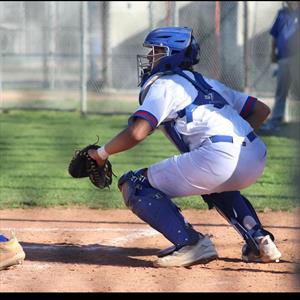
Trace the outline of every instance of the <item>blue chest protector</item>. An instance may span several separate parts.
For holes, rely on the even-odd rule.
[[[193,72],[195,80],[186,75],[179,67],[172,72],[185,78],[194,85],[198,92],[197,96],[193,102],[177,112],[178,118],[186,117],[186,122],[189,123],[193,121],[193,113],[196,108],[201,105],[206,105],[210,104],[220,109],[226,105],[228,105],[227,101],[208,84],[200,73]],[[183,136],[176,130],[175,125],[175,120],[163,122],[160,127],[163,131],[175,145],[181,153],[189,152],[189,148],[184,141]]]
[[[191,82],[198,91],[198,94],[194,101],[183,109],[177,112],[178,113],[178,117],[182,118],[182,117],[186,116],[187,123],[192,122],[193,118],[192,113],[198,106],[202,105],[206,105],[210,104],[220,109],[226,105],[228,105],[227,101],[208,84],[200,73],[194,72],[195,80],[192,79],[188,76],[180,69],[176,70],[175,69],[175,73],[185,78]]]

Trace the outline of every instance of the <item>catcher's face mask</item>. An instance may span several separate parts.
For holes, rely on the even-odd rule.
[[[147,49],[151,49],[149,53],[147,54],[141,55],[137,55],[137,63],[138,81],[138,85],[140,85],[142,79],[145,74],[150,74],[151,72],[163,57],[168,56],[169,51],[168,47],[159,46],[153,45],[144,45]]]

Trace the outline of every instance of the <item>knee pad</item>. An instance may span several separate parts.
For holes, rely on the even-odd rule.
[[[166,194],[152,187],[147,179],[143,174],[146,169],[142,169],[134,172],[130,171],[124,174],[119,180],[118,185],[123,195],[124,201],[127,207],[131,209],[139,218],[161,233],[178,248],[182,247],[182,246],[195,244],[199,239],[200,233],[194,230],[191,225],[187,223],[177,207]]]
[[[264,236],[269,234],[273,241],[274,240],[274,236],[263,228],[259,219],[252,205],[247,198],[241,195],[239,191],[234,191],[230,192],[216,193],[208,195],[202,195],[205,202],[207,202],[210,207],[215,207],[220,214],[237,230],[254,253],[259,254],[258,243],[255,238],[259,236]]]

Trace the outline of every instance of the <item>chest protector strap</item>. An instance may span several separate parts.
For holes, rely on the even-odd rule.
[[[194,101],[183,109],[177,112],[179,118],[186,116],[186,122],[188,123],[193,121],[193,112],[198,106],[207,104],[211,104],[215,107],[220,108],[228,104],[224,98],[215,91],[214,91],[210,85],[206,83],[201,74],[194,72],[195,80],[194,80],[187,75],[179,68],[178,68],[173,71],[169,71],[155,74],[152,79],[143,86],[139,95],[139,102],[141,106],[150,88],[155,81],[161,77],[165,75],[174,74],[174,73],[179,75],[191,82],[198,91],[198,94]],[[181,153],[189,152],[189,148],[184,141],[182,135],[176,130],[175,125],[175,121],[173,120],[171,121],[163,122],[160,127],[163,132],[171,141],[177,148]]]
[[[139,94],[139,103],[141,106],[150,88],[154,82],[163,76],[166,75],[174,74],[175,73],[171,71],[167,71],[165,72],[161,72],[157,73],[147,82],[146,83],[142,88]]]
[[[159,127],[161,130],[166,136],[174,145],[178,150],[178,151],[182,153],[189,152],[189,147],[184,143],[182,135],[177,131],[174,125],[175,125],[175,121],[173,120],[171,121],[163,122]],[[143,102],[150,88],[154,82],[160,78],[165,75],[173,74],[175,73],[171,71],[167,71],[165,72],[161,72],[154,75],[142,88],[139,94],[139,104],[141,105]]]
[[[183,140],[183,136],[176,130],[175,125],[175,121],[173,120],[174,121],[163,122],[160,127],[161,130],[169,139],[175,146],[179,151],[179,152],[184,153],[189,152],[189,148]]]
[[[228,105],[227,101],[218,93],[214,90],[212,88],[203,78],[201,74],[194,72],[195,80],[186,75],[181,69],[175,69],[175,73],[185,78],[192,83],[197,90],[198,90],[198,94],[194,101],[183,109],[177,112],[179,118],[186,116],[186,122],[189,123],[193,121],[193,112],[198,106],[203,105],[211,104],[215,107],[220,108],[220,109],[226,105]]]

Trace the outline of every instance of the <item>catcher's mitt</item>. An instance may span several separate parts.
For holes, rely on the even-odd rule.
[[[99,166],[94,159],[91,158],[88,154],[88,150],[92,149],[96,150],[101,147],[95,144],[86,146],[85,148],[76,151],[74,156],[71,160],[68,169],[70,175],[75,178],[79,178],[88,177],[95,186],[101,189],[103,189],[110,186],[112,182],[112,177],[113,173],[111,164],[109,160],[106,160],[104,166]]]

